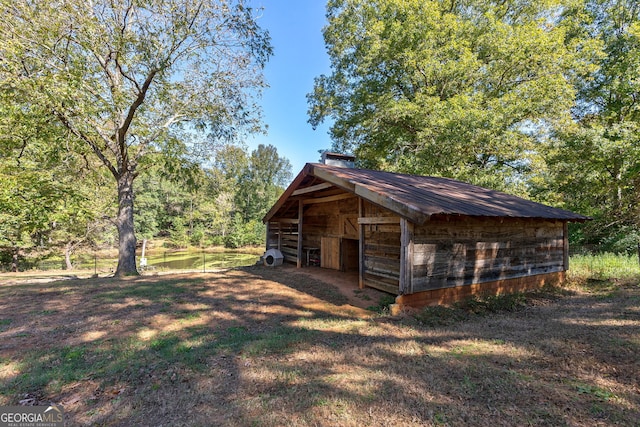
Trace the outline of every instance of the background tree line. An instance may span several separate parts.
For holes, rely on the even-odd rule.
[[[150,239],[157,237],[166,238],[168,246],[179,248],[190,246],[205,247],[214,245],[236,248],[249,245],[263,245],[266,229],[261,220],[283,191],[291,178],[291,166],[287,159],[278,155],[277,149],[271,145],[260,145],[250,152],[244,146],[228,145],[219,148],[208,167],[194,164],[189,170],[180,170],[172,177],[164,173],[162,167],[157,167],[140,177],[135,203],[136,209],[136,230],[141,237]]]
[[[171,165],[160,159],[139,176],[135,196],[135,229],[139,239],[159,239],[169,248],[224,246],[230,248],[264,244],[265,229],[262,218],[275,202],[291,178],[291,167],[288,160],[278,155],[276,147],[260,145],[252,151],[241,145],[226,145],[219,148],[206,163],[181,162]],[[23,267],[42,258],[64,255],[66,268],[72,269],[72,255],[79,250],[117,247],[118,237],[110,214],[117,209],[117,196],[103,170],[80,164],[78,159],[40,158],[47,154],[33,145],[28,145],[30,151],[4,153],[0,170],[0,233],[1,263],[6,268],[15,263]],[[22,258],[30,254],[31,261]]]

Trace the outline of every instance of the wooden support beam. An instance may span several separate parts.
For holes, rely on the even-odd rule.
[[[399,292],[401,294],[408,294],[413,292],[413,256],[414,234],[414,224],[403,218],[400,220],[401,236],[401,246],[400,269]]]
[[[324,183],[323,183],[295,190],[291,195],[296,196],[326,189],[333,187],[333,184],[326,182]]]
[[[277,220],[279,221],[278,222],[282,224],[298,224],[299,220],[298,218],[281,218]]]
[[[297,268],[301,268],[302,266],[303,239],[303,232],[302,228],[303,226],[303,203],[301,199],[298,204],[298,230],[297,253]]]
[[[569,253],[568,226],[568,222],[564,220],[563,225],[563,259],[564,269],[565,271],[569,270]]]
[[[263,222],[266,222],[272,219],[275,215],[283,206],[290,198],[290,193],[301,184],[311,174],[313,170],[313,166],[311,164],[307,164],[289,186],[282,194],[276,203],[272,207],[269,211],[263,218]]]
[[[388,224],[397,224],[401,223],[401,217],[358,217],[358,223],[362,225]]]
[[[341,200],[357,197],[351,193],[345,193],[336,195],[318,198],[311,198],[302,200],[302,203],[305,205],[311,204],[324,203]]]
[[[266,222],[266,236],[265,247],[266,245],[265,251],[269,250],[269,243],[270,227],[270,223],[268,222]],[[278,248],[279,250],[279,247]]]
[[[283,235],[282,230],[282,226],[280,222],[278,225],[278,241],[277,246],[278,250],[282,250],[282,239]]]
[[[419,209],[413,206],[395,200],[389,197],[384,196],[361,185],[355,185],[355,194],[364,198],[372,203],[387,209],[401,216],[408,218],[413,222],[417,224],[423,224],[428,220],[430,216],[424,213]]]
[[[347,180],[336,176],[330,172],[329,172],[317,167],[313,167],[312,175],[321,179],[324,181],[332,183],[336,186],[344,189],[353,193],[355,189],[355,185]]]
[[[364,288],[365,262],[365,229],[364,225],[358,219],[359,249],[359,288],[362,289]],[[364,212],[364,202],[362,198],[358,196],[358,216],[360,220]]]

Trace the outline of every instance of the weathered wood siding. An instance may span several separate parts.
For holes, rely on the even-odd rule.
[[[321,248],[321,237],[338,237],[357,238],[358,234],[357,223],[358,212],[357,197],[354,196],[346,199],[335,201],[305,205],[304,209],[303,242],[303,247],[312,247]]]
[[[317,202],[311,198],[302,197],[302,258],[305,258],[305,249],[310,248],[322,249],[322,237],[358,239],[358,209],[357,196],[344,193],[335,195],[339,200]],[[299,218],[280,218],[274,217],[268,222],[267,241],[267,249],[274,248],[279,249],[285,257],[285,261],[296,263],[305,263],[307,259],[298,259],[298,230]],[[331,254],[320,254],[326,258],[335,260],[330,268],[341,265],[340,245],[325,246],[325,250],[331,250]]]
[[[410,289],[405,289],[405,293],[452,287],[564,271],[564,247],[563,222],[546,220],[508,219],[478,219],[466,217],[443,219],[433,219],[414,229],[412,279]]]
[[[297,219],[283,219],[281,222],[276,219],[268,222],[267,227],[266,249],[277,249],[282,252],[285,261],[297,263],[298,261],[297,253],[298,231],[298,223]]]
[[[398,294],[401,262],[401,238],[400,217],[387,210],[367,202],[363,203],[363,216],[360,220],[363,228],[363,241],[362,246],[364,251],[363,256],[363,285]]]

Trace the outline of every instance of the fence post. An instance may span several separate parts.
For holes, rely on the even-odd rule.
[[[207,272],[206,271],[206,261],[204,248],[202,249],[203,259],[203,273]]]

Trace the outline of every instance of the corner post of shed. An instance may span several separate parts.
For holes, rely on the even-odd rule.
[[[303,225],[303,202],[301,198],[298,203],[298,224],[297,231],[298,229],[297,250],[297,268],[302,268],[303,250],[303,235],[302,231]]]
[[[400,218],[401,240],[401,252],[400,269],[399,294],[403,295],[413,293],[413,262],[414,230],[414,224],[405,218]]]
[[[358,231],[359,235],[358,239],[359,251],[359,289],[364,289],[365,260],[365,233],[364,229],[365,225],[358,220]],[[362,197],[358,197],[358,218],[362,218],[364,211],[364,202]]]
[[[568,226],[568,222],[564,220],[563,225],[563,257],[564,271],[567,271],[569,268],[569,243],[568,236],[569,238]]]

